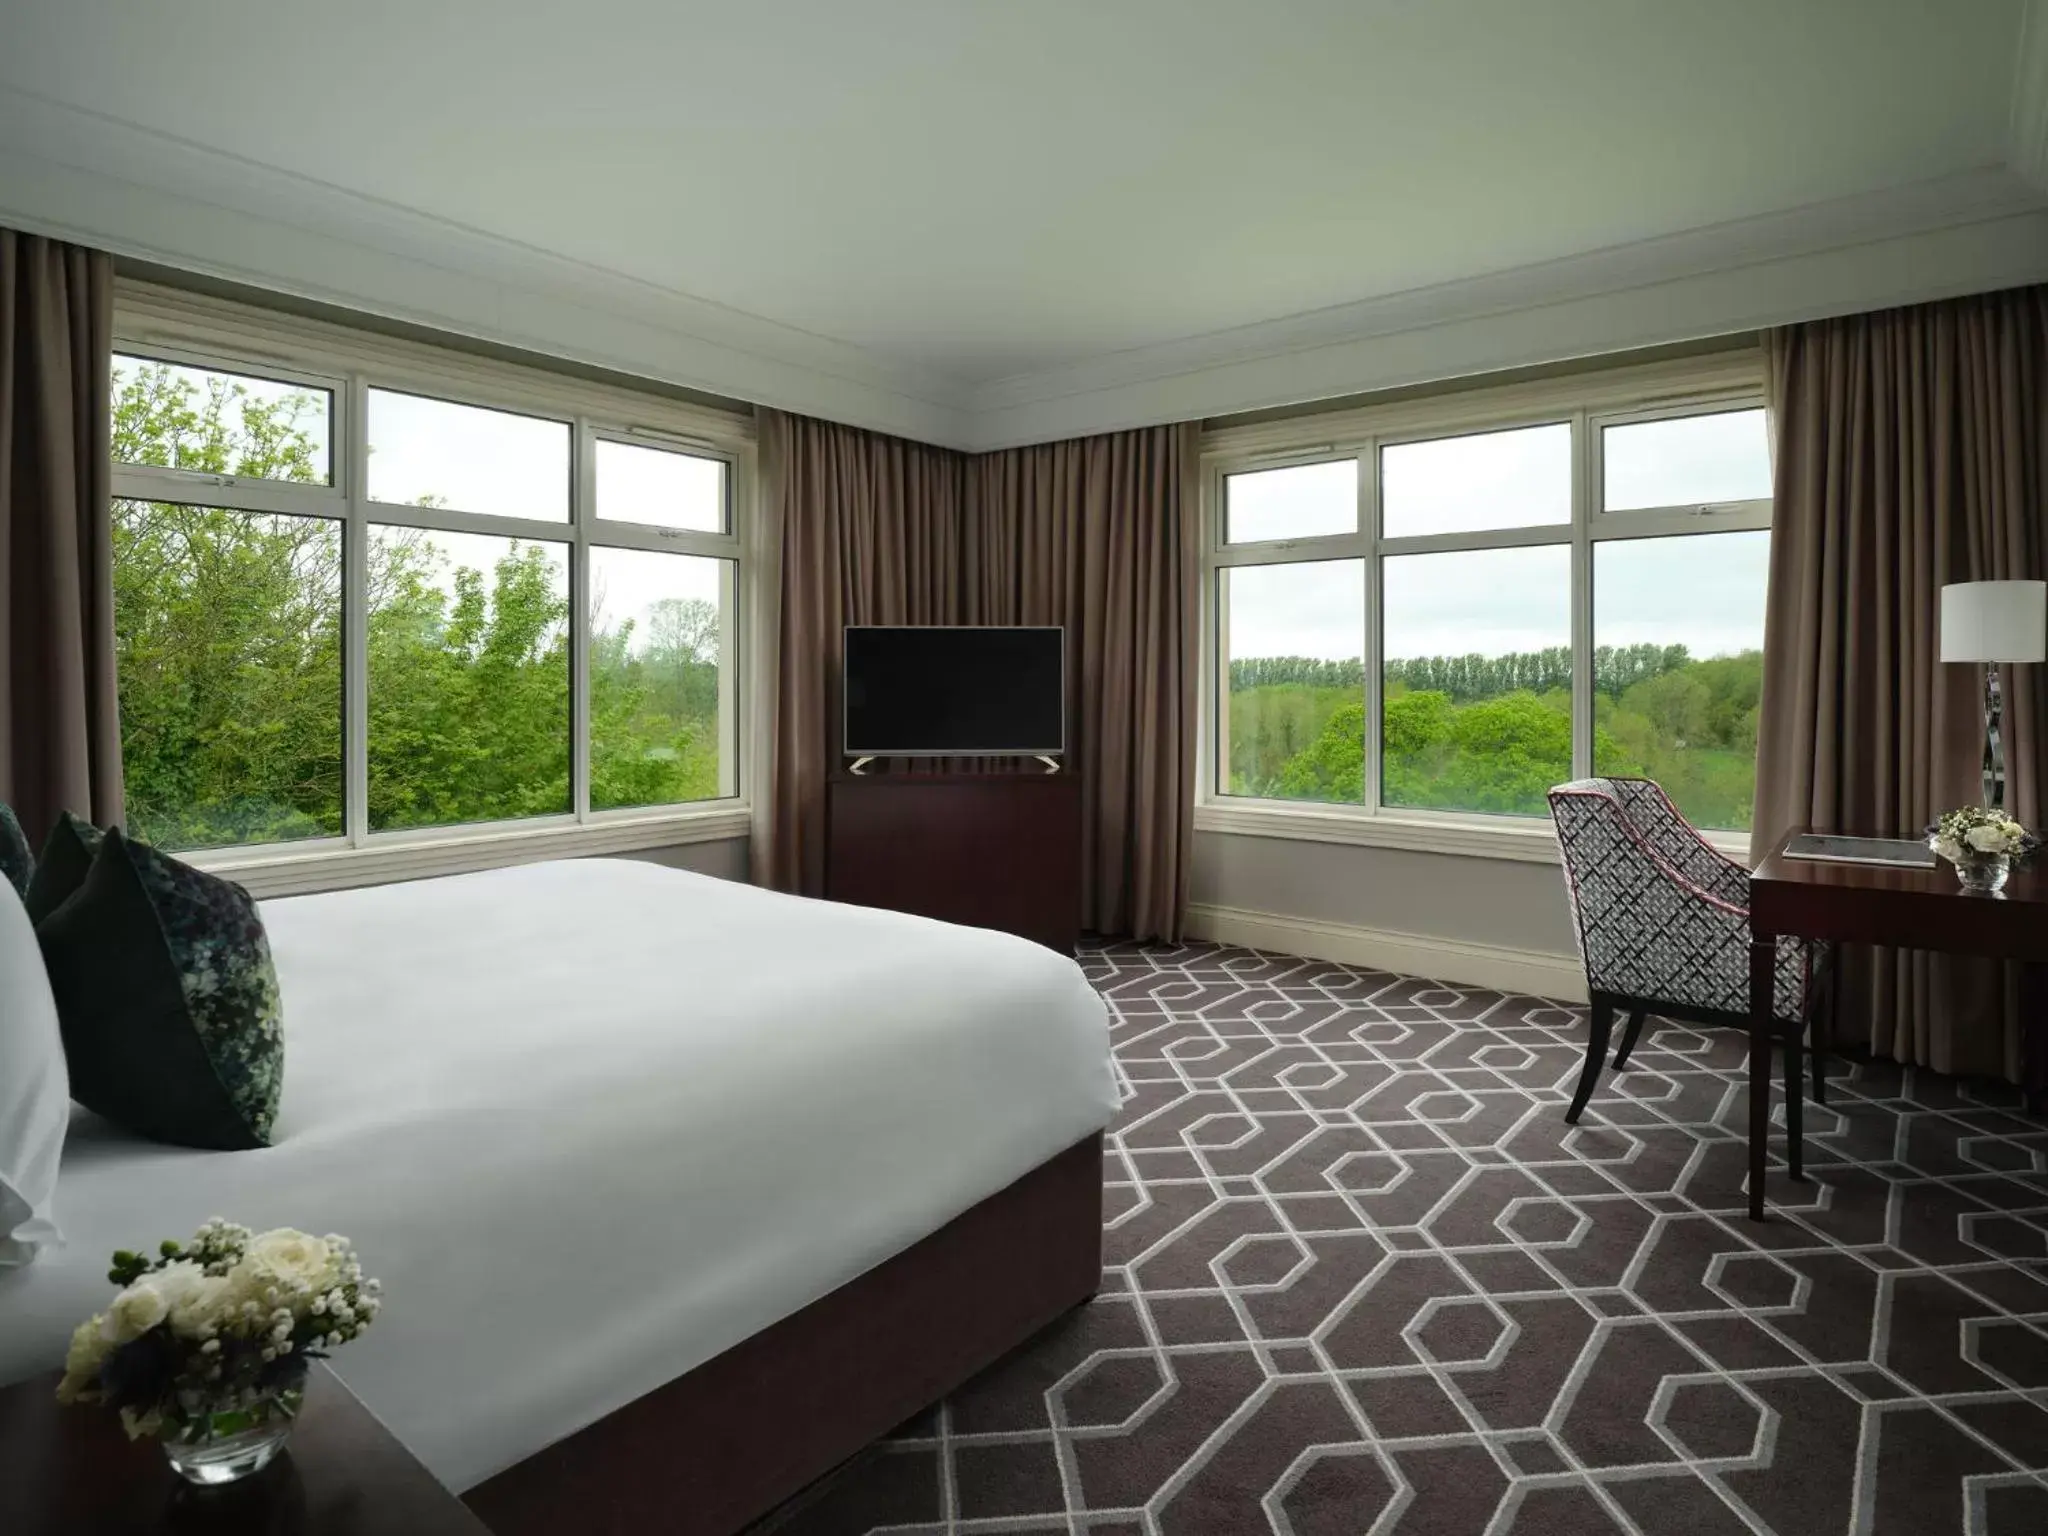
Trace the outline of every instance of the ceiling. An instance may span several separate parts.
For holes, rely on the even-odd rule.
[[[0,215],[179,261],[200,238],[73,181],[84,173],[530,290],[616,317],[653,316],[684,340],[969,414],[1318,345],[1370,325],[1373,305],[1519,275],[1523,291],[1572,270],[1559,264],[1631,252],[1628,282],[2003,217],[2047,206],[2030,112],[2048,112],[2024,0],[771,0],[753,5],[584,0],[508,7],[501,0],[12,0],[0,18],[0,152],[18,146],[36,174],[0,170]],[[227,273],[327,297],[349,297],[347,274]],[[677,361],[677,381],[717,385],[715,363]]]

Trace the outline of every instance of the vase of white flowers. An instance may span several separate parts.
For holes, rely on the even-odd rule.
[[[2013,860],[2030,851],[2033,840],[2022,826],[2001,811],[1968,806],[1943,815],[1930,833],[1929,842],[1935,852],[1955,866],[1962,889],[1975,894],[1997,894],[2005,887]]]
[[[58,1401],[116,1407],[129,1437],[156,1436],[174,1470],[190,1482],[209,1485],[234,1482],[268,1466],[283,1447],[298,1411],[310,1362],[359,1335],[381,1308],[379,1282],[365,1278],[348,1239],[281,1229],[261,1233],[215,1218],[201,1227],[188,1245],[166,1239],[154,1261],[124,1250],[115,1254],[108,1279],[122,1289],[105,1310],[79,1325],[72,1338]]]

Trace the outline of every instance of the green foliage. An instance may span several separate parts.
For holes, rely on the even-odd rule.
[[[1571,775],[1571,672],[1568,652],[1559,649],[1492,657],[1407,658],[1388,662],[1383,706],[1381,798],[1388,805],[1526,815],[1544,815],[1547,789]],[[1704,827],[1746,828],[1751,816],[1761,656],[1757,651],[1695,662],[1683,646],[1602,648],[1595,654],[1595,772],[1648,775],[1662,783],[1685,814]],[[1364,679],[1358,662],[1283,657],[1232,662],[1228,744],[1232,793],[1321,802],[1358,803],[1364,798]]]
[[[117,502],[113,518],[117,645],[129,818],[134,831],[168,849],[340,834],[342,827],[342,545],[338,521],[162,503]],[[551,547],[509,541],[490,571],[450,566],[429,532],[381,529],[368,548],[369,818],[373,828],[411,827],[566,812],[570,807],[568,607],[565,576]],[[593,629],[591,667],[592,803],[597,809],[707,798],[718,794],[718,615],[713,603],[674,599],[655,605],[650,635],[637,644],[632,623]],[[219,378],[203,390],[167,368],[148,364],[116,377],[113,438],[117,460],[270,480],[319,482],[312,394],[266,402]]]

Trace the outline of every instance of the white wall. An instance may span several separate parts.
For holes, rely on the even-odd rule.
[[[1562,870],[1553,864],[1200,831],[1195,837],[1190,923],[1194,935],[1436,978],[1574,1000],[1584,995]]]

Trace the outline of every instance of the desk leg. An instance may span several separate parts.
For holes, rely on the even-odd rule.
[[[2030,962],[2020,967],[2018,1007],[2021,1036],[2021,1079],[2026,1109],[2037,1116],[2048,1112],[2048,963]]]
[[[1750,1040],[1749,1047],[1750,1113],[1748,1157],[1750,1218],[1761,1222],[1765,1216],[1765,1171],[1772,1083],[1771,1053],[1775,976],[1776,936],[1753,930],[1750,948]]]

